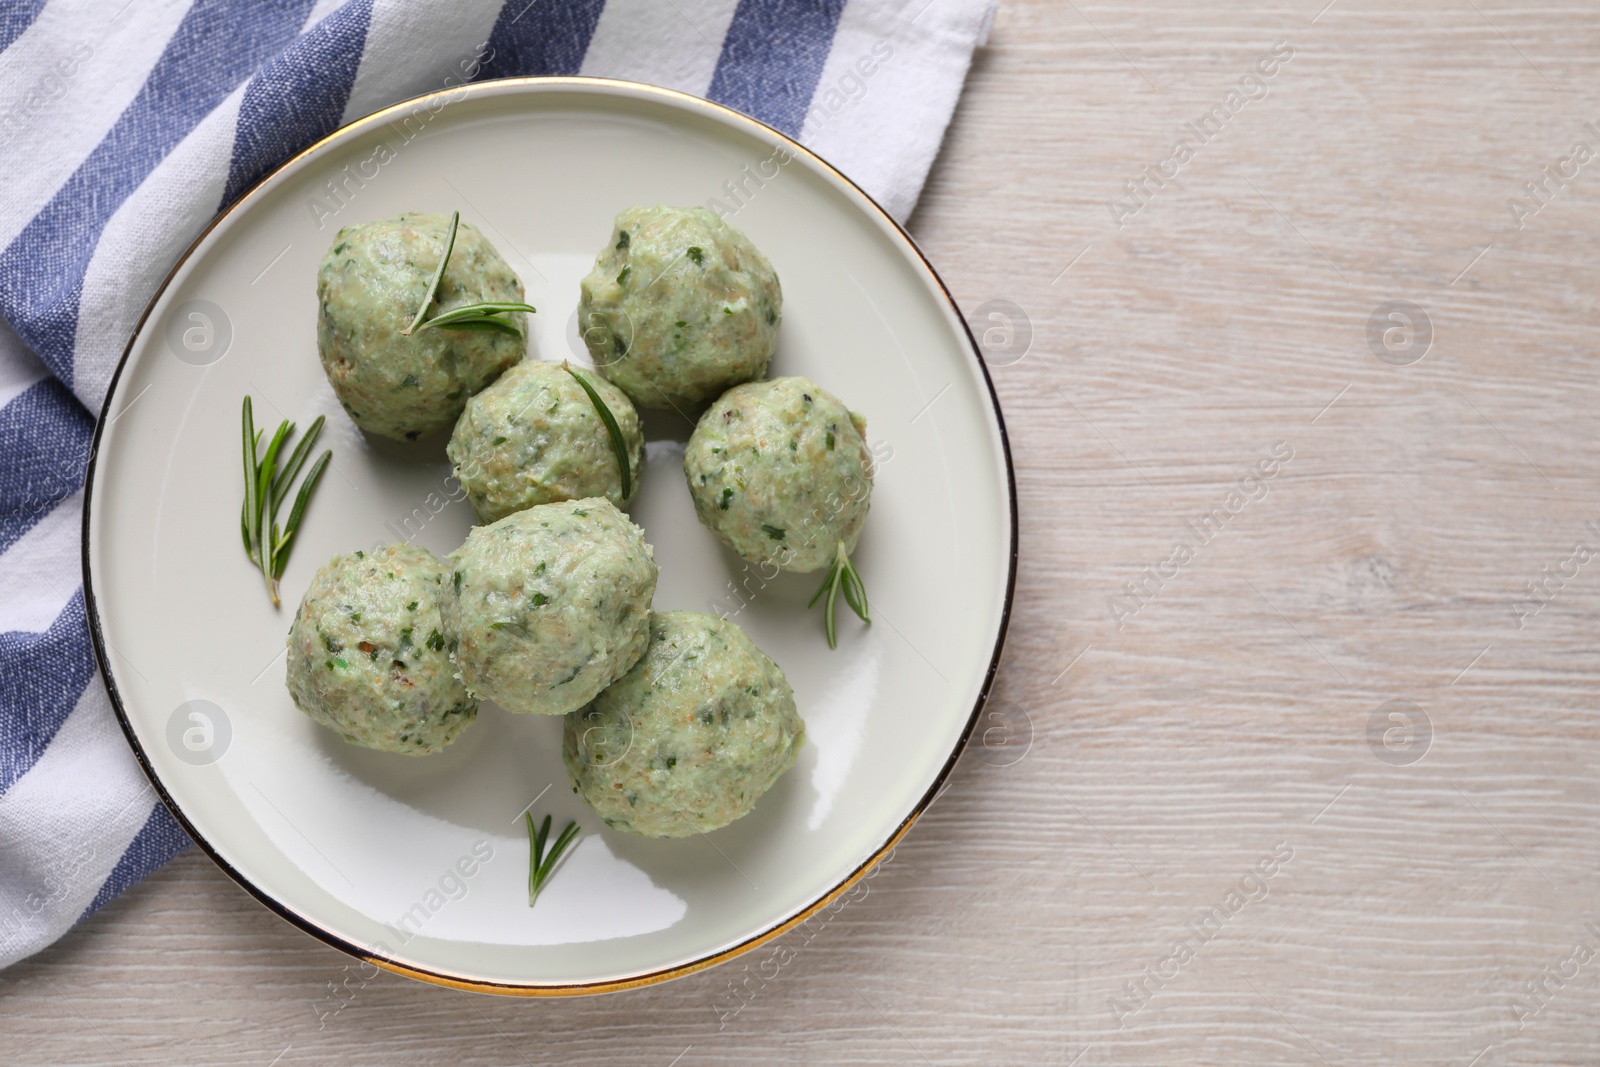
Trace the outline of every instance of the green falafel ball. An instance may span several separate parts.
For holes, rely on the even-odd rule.
[[[617,215],[612,237],[581,284],[580,327],[596,368],[643,407],[683,407],[712,399],[734,384],[764,377],[776,345],[781,318],[782,296],[778,278],[770,263],[742,232],[706,209],[659,206],[630,208]]]
[[[644,459],[644,440],[637,411],[625,395],[608,381],[584,369],[578,369],[599,395],[621,430],[630,469],[630,497],[622,498],[622,476],[608,429],[582,386],[562,364],[527,359],[508,370],[500,379],[468,401],[447,447],[448,456],[480,522],[492,522],[520,510],[542,504],[601,496],[623,508],[637,491]]]
[[[493,330],[432,328],[406,335],[444,252],[450,217],[431,213],[409,213],[396,217],[341,228],[317,272],[318,348],[325,373],[344,409],[363,431],[398,440],[412,440],[454,424],[470,397],[524,357],[526,349],[524,313],[505,315],[525,336]],[[523,284],[477,227],[463,221],[428,317],[475,302],[523,302]]]
[[[295,614],[288,638],[286,682],[295,704],[312,719],[339,732],[349,742],[376,750],[422,756],[445,748],[475,718],[477,705],[457,678],[450,657],[451,642],[440,612],[447,567],[425,549],[402,543],[375,550],[336,556],[315,575]]]
[[[873,469],[865,438],[865,418],[850,411],[838,398],[802,376],[743,384],[728,391],[702,415],[685,450],[684,469],[699,520],[732,550],[751,563],[771,563],[789,572],[810,572],[832,565],[840,541],[849,555],[855,549],[870,506]]]
[[[733,622],[705,614],[675,610],[651,617],[649,649],[634,667],[587,706],[566,716],[562,757],[577,791],[608,826],[647,837],[682,837],[718,829],[749,813],[763,794],[794,764],[805,737],[805,726],[797,712],[793,692],[780,668]]]
[[[446,586],[444,617],[458,641],[453,658],[469,691],[516,713],[564,714],[586,704],[639,660],[648,643],[648,619],[658,571],[641,530],[604,497],[535,506],[471,531],[465,543],[449,557],[453,569]]]

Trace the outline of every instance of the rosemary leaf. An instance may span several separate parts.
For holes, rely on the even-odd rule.
[[[563,366],[585,391],[609,434],[614,454],[619,468],[622,500],[626,502],[632,495],[632,479],[627,446],[620,427],[615,418],[594,387],[582,374],[564,362]]]
[[[864,622],[870,623],[866,593],[862,581],[852,565],[846,560],[843,588],[844,595],[849,606]]]
[[[832,571],[824,606],[825,632],[830,650],[837,648],[836,627],[836,604],[841,577],[840,571],[836,568]]]
[[[842,575],[841,591],[846,603],[858,616],[862,615],[862,609],[849,574]]]
[[[486,313],[517,312],[534,313],[537,309],[525,302],[513,301],[483,301],[453,308],[428,321],[427,326],[446,324],[456,317],[462,317],[469,314]]]
[[[331,450],[325,450],[313,465],[302,483],[285,526],[282,545],[274,554],[272,565],[272,581],[276,592],[276,583],[281,579],[311,495],[319,482],[331,457]]]
[[[319,436],[325,421],[324,416],[318,416],[292,451],[273,487],[270,504],[274,514],[300,470],[309,454],[310,449]]]
[[[429,328],[494,330],[521,338],[524,334],[514,321],[500,316],[512,312],[535,313],[537,308],[522,302],[488,301],[459,306],[442,313],[418,327],[418,332]]]
[[[552,816],[546,815],[536,835],[533,848],[533,868],[536,872],[542,867],[544,851],[551,824]]]
[[[272,492],[277,476],[277,457],[285,440],[294,428],[292,423],[285,421],[280,424],[260,462],[256,480],[257,496],[257,518],[262,530],[258,537],[258,544],[264,544],[268,541],[264,535],[268,530],[272,516]]]
[[[242,523],[247,553],[253,562],[260,563],[256,538],[259,530],[259,524],[256,518],[256,507],[259,497],[256,487],[256,480],[259,468],[257,457],[258,434],[254,431],[251,398],[247,395],[243,402],[242,422],[245,495]]]
[[[569,822],[551,848],[549,854],[541,867],[539,878],[540,889],[553,872],[556,864],[580,832],[576,822]]]
[[[428,309],[434,301],[449,259],[452,254],[459,224],[459,211],[455,211],[452,215],[443,252],[435,272],[424,295],[423,301],[411,323],[401,333],[408,336],[420,328]]]

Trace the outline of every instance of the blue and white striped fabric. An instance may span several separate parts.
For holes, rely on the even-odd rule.
[[[87,636],[79,557],[82,483],[93,422],[128,334],[176,256],[223,206],[306,143],[383,106],[460,80],[541,74],[610,76],[665,85],[734,106],[800,139],[855,179],[899,218],[910,214],[949,120],[973,52],[987,34],[993,0],[326,0],[0,0],[0,465],[0,967],[35,952],[187,846],[188,841],[139,772],[113,718]]]

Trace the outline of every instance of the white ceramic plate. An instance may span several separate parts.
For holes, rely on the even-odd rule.
[[[952,300],[911,242],[867,197],[817,158],[765,126],[705,101],[644,86],[573,78],[488,82],[391,108],[341,130],[288,163],[223,215],[180,261],[129,343],[97,430],[85,527],[85,575],[97,652],[114,704],[142,766],[193,837],[235,879],[280,914],[326,942],[399,973],[466,988],[530,994],[604,991],[660,980],[727,959],[798,922],[862,876],[928,804],[972,728],[1001,648],[1014,574],[1014,495],[1003,427],[984,369]],[[651,416],[642,492],[633,510],[662,567],[655,608],[706,610],[719,603],[788,674],[809,732],[801,759],[748,817],[717,833],[683,841],[645,840],[605,829],[570,790],[559,756],[560,719],[509,715],[491,704],[445,753],[416,760],[348,745],[295,710],[284,687],[283,641],[293,609],[315,570],[333,554],[407,537],[443,555],[465,538],[471,509],[452,499],[441,439],[406,447],[364,438],[342,413],[322,375],[315,348],[314,270],[339,226],[414,210],[459,211],[500,247],[536,304],[529,358],[581,358],[575,323],[578,286],[621,208],[638,203],[702,204],[717,196],[780,272],[786,304],[774,374],[808,374],[869,418],[869,441],[893,454],[879,466],[869,523],[855,559],[871,595],[874,626],[842,614],[840,649],[826,648],[819,612],[804,607],[820,576],[783,576],[766,586],[697,524],[680,466],[686,419]],[[284,608],[274,611],[239,542],[239,405],[253,394],[258,425],[328,416],[322,443],[335,453],[284,577]],[[532,909],[526,902],[528,846],[517,815],[530,805],[586,832]]]

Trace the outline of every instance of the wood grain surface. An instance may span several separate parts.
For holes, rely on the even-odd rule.
[[[1572,145],[1600,148],[1600,8],[1592,3],[1435,0],[1196,4],[1185,0],[1005,0],[911,228],[987,339],[1015,453],[1021,500],[1021,569],[1011,638],[991,714],[948,790],[852,903],[729,965],[636,993],[563,1001],[513,1001],[433,988],[386,974],[365,982],[343,957],[276,919],[192,851],[36,958],[0,973],[0,1060],[8,1064],[678,1065],[730,1064],[1592,1064],[1600,1061],[1600,648],[1600,361],[1596,357],[1600,168]],[[319,1020],[336,985],[346,1003]]]

